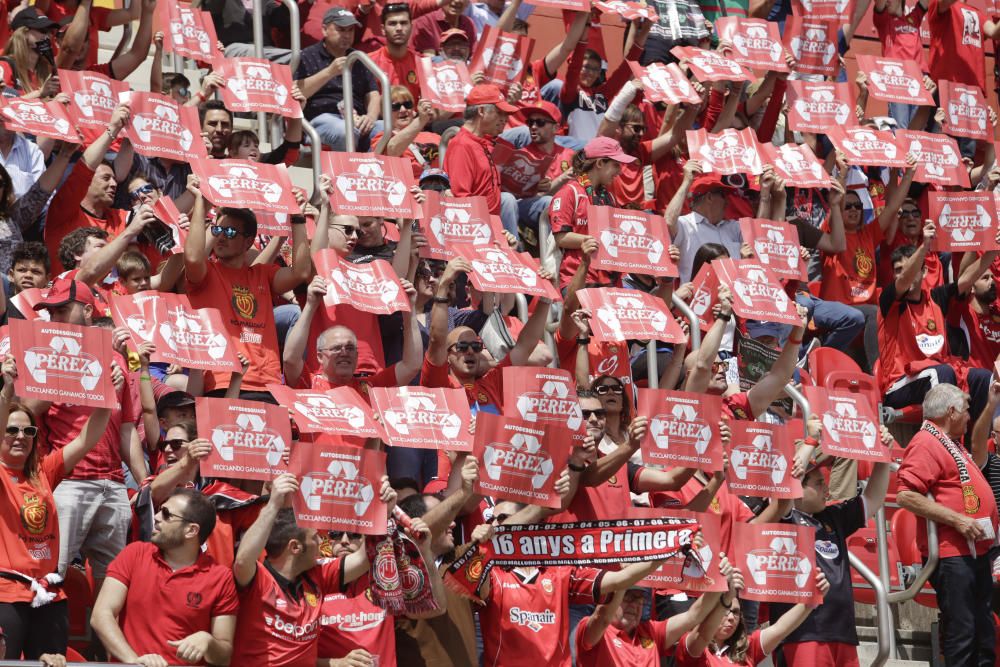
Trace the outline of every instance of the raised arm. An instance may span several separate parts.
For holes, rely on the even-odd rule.
[[[76,279],[89,285],[93,285],[98,283],[111,273],[120,257],[132,244],[137,243],[140,236],[146,226],[157,220],[156,216],[149,205],[143,205],[138,210],[124,231],[95,253],[90,256],[81,264]]]
[[[472,272],[472,266],[467,260],[457,257],[449,261],[437,285],[430,315],[429,342],[426,354],[429,363],[434,366],[442,366],[447,362],[448,308],[450,287],[455,281],[459,272]]]
[[[539,302],[521,332],[514,347],[509,351],[509,357],[513,365],[525,365],[534,351],[541,339],[547,322],[552,300],[545,297],[539,297]]]
[[[272,291],[276,294],[282,294],[308,281],[312,274],[313,270],[310,252],[310,244],[306,232],[305,217],[301,215],[293,215],[291,219],[292,235],[292,266],[281,268],[275,273],[272,284]]]
[[[308,287],[306,302],[297,321],[287,335],[283,352],[282,365],[285,383],[290,386],[295,386],[301,378],[310,337],[311,325],[317,311],[323,307],[322,300],[327,290],[326,281],[323,277],[316,275]]]
[[[977,467],[982,468],[988,460],[988,442],[992,428],[992,424],[1000,402],[1000,382],[994,381],[990,387],[987,406],[980,414],[973,428],[972,435],[972,455]]]
[[[684,165],[682,182],[668,204],[664,214],[671,239],[675,239],[677,235],[677,222],[684,208],[690,187],[695,177],[703,173],[700,161],[691,158]]]
[[[897,298],[901,298],[909,289],[923,268],[926,256],[936,234],[936,228],[932,220],[926,220],[923,230],[923,241],[912,255],[904,260],[901,272],[895,279],[895,290]]]
[[[280,510],[287,505],[291,507],[292,495],[300,488],[297,479],[291,473],[283,473],[276,478],[272,485],[268,502],[261,510],[256,520],[244,534],[234,559],[233,569],[237,587],[246,587],[251,583],[257,571],[258,559],[263,552],[273,525]]]
[[[878,222],[885,238],[890,240],[894,237],[898,224],[898,212],[904,201],[908,196],[909,190],[912,183],[916,168],[916,158],[911,152],[907,157],[907,167],[898,180],[890,179],[891,185],[886,200],[886,204],[879,216]]]
[[[410,310],[402,313],[403,325],[403,341],[402,358],[395,366],[397,386],[406,386],[415,378],[421,367],[423,358],[423,342],[415,312],[417,295],[416,290],[410,281],[404,280],[402,284],[408,296],[410,304]]]
[[[156,0],[142,0],[138,27],[129,50],[113,59],[110,64],[111,69],[116,79],[123,80],[136,70],[148,57],[152,38],[152,31]],[[152,92],[159,92],[162,88],[155,88]]]

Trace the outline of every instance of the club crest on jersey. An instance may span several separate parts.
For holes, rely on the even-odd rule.
[[[547,593],[553,593],[553,585],[551,579],[542,579],[540,583],[543,590]]]
[[[43,532],[47,523],[48,513],[47,507],[40,497],[32,492],[24,495],[24,501],[20,511],[22,523],[27,531],[33,535],[37,535]]]
[[[251,291],[241,286],[233,286],[232,304],[235,311],[242,319],[252,319],[257,315],[258,305],[256,299]]]

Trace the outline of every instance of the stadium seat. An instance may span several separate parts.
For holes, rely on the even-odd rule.
[[[867,525],[850,536],[847,541],[849,551],[861,559],[863,563],[876,573],[880,574],[877,545],[877,534],[874,518]],[[868,583],[857,571],[852,568],[851,573],[855,602],[871,605],[875,603],[875,595],[873,590]],[[900,556],[894,538],[890,535],[888,541],[889,571],[889,578],[890,590],[897,590],[901,588],[899,572]]]
[[[811,376],[818,386],[827,387],[827,378],[833,371],[849,371],[861,374],[861,370],[857,363],[847,355],[833,348],[819,347],[812,350],[809,354],[809,360],[808,364]]]
[[[890,522],[890,530],[899,553],[899,562],[905,567],[913,567],[920,568],[922,564],[922,558],[917,543],[917,528],[919,519],[909,511],[900,509],[894,513]],[[937,608],[936,594],[927,583],[914,599],[917,603],[930,608]]]
[[[69,645],[78,650],[86,650],[90,645],[92,640],[89,620],[94,601],[94,591],[93,584],[89,571],[85,572],[78,567],[70,566],[67,571],[63,587],[68,599],[69,633]]]

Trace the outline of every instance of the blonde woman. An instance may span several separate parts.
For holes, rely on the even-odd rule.
[[[392,86],[390,90],[392,111],[390,126],[391,130],[390,139],[385,151],[385,155],[409,158],[413,166],[415,178],[419,179],[425,168],[438,167],[438,159],[441,136],[424,130],[434,117],[430,101],[421,100],[418,104],[408,89],[402,86]],[[382,132],[372,139],[373,147],[381,140]]]
[[[12,33],[4,49],[0,64],[4,86],[16,89],[26,98],[52,98],[59,92],[58,79],[55,75],[55,65],[51,39],[52,33],[59,25],[39,12],[35,7],[27,7],[17,13],[11,22]]]

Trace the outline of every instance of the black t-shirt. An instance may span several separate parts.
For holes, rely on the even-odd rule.
[[[308,101],[304,111],[305,117],[310,120],[321,114],[328,113],[343,115],[339,107],[344,98],[343,75],[331,77]],[[319,72],[333,62],[334,58],[326,49],[322,41],[302,50],[299,65],[294,75],[296,80],[303,80]],[[354,111],[363,116],[366,112],[367,106],[365,98],[368,93],[377,90],[377,85],[373,76],[359,61],[351,67]],[[354,49],[348,49],[345,55],[350,54]]]

